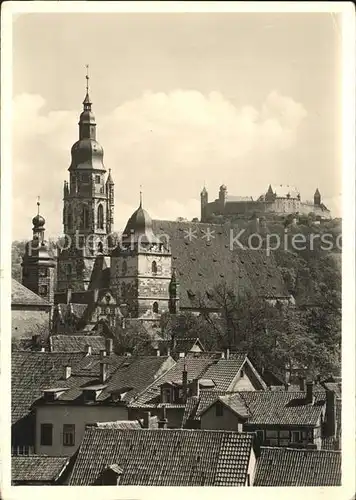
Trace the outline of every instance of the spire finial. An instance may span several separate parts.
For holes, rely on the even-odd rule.
[[[89,66],[90,65],[86,64],[86,91],[88,95],[89,89]]]
[[[140,185],[140,208],[142,208],[142,185]]]
[[[37,196],[37,215],[39,215],[40,211],[40,196]]]

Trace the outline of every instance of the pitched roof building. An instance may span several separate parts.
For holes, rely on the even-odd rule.
[[[54,457],[34,455],[30,455],[26,456],[12,456],[11,461],[11,480],[13,485],[32,485],[36,486],[45,485],[59,485],[63,483],[67,476],[66,472],[69,464],[69,457]]]
[[[306,450],[285,448],[267,447],[262,447],[260,456],[257,461],[253,486],[290,487],[309,487],[316,486],[320,487],[337,486],[341,486],[341,452],[337,451],[317,450]]]
[[[24,337],[30,337],[36,333],[44,335],[49,333],[51,317],[50,318],[51,308],[51,304],[46,300],[35,293],[14,279],[12,279],[11,304],[12,332],[12,338],[17,339]]]
[[[104,484],[147,486],[246,486],[252,482],[255,459],[253,448],[253,436],[234,432],[214,431],[170,430],[158,429],[159,430],[128,430],[87,428],[74,465],[69,484],[74,486]]]

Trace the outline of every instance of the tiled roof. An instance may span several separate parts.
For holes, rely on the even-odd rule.
[[[227,394],[228,395],[219,396],[218,400],[228,407],[231,408],[232,411],[243,417],[249,418],[249,413],[244,402],[239,396],[237,393],[237,395]]]
[[[26,351],[16,351],[12,353],[12,378],[11,382],[12,408],[12,423],[16,422],[27,414],[35,400],[41,397],[42,393],[41,388],[46,387],[56,380],[61,377],[64,365],[74,365],[80,361],[84,355],[77,353],[57,353]]]
[[[45,306],[50,307],[50,304],[40,296],[33,292],[23,285],[14,279],[12,279],[11,303],[12,305],[31,306]]]
[[[105,337],[100,336],[84,335],[51,335],[50,340],[51,352],[85,352],[89,345],[92,349],[92,354],[101,352],[99,351],[105,349]]]
[[[188,353],[196,344],[200,347],[204,349],[199,339],[195,337],[177,337],[175,340],[174,351]],[[158,341],[158,349],[166,350],[168,348],[173,348],[173,341],[170,339],[163,339]]]
[[[226,391],[214,389],[215,390],[201,390],[199,396],[200,397],[195,396],[188,398],[185,406],[185,410],[183,418],[183,426],[185,426],[188,419],[192,420],[199,420],[202,413],[215,401],[221,396],[229,395]],[[232,393],[230,394],[234,395],[237,393]]]
[[[180,306],[184,308],[196,308],[200,306],[202,299],[207,307],[217,308],[216,300],[210,293],[215,286],[221,284],[226,284],[235,291],[249,291],[263,297],[285,297],[289,296],[285,288],[284,282],[272,255],[267,257],[266,252],[261,250],[241,249],[231,238],[231,232],[235,238],[241,229],[236,225],[224,224],[224,225],[153,220],[153,229],[156,234],[167,235],[171,246],[172,256],[172,265],[176,268],[180,286]],[[213,237],[207,237],[207,230],[213,231]],[[194,234],[193,238],[188,237],[190,229]]]
[[[121,420],[110,422],[100,422],[90,425],[98,428],[109,429],[140,429],[144,427],[144,422],[142,418],[138,420]],[[158,416],[149,416],[149,429],[158,428]]]
[[[174,382],[178,383],[182,381],[182,374],[185,365],[186,367],[188,379],[189,381],[202,376],[206,370],[214,361],[209,358],[208,359],[196,358],[180,358],[174,366],[159,378],[157,379],[140,394],[138,395],[137,399],[130,404],[130,406],[139,407],[147,405],[155,406],[159,403],[160,395],[160,385],[166,382]]]
[[[236,357],[236,359],[221,359],[217,361],[217,363],[211,365],[208,369],[204,374],[204,378],[212,379],[215,382],[217,389],[227,391],[229,388],[235,377],[241,368],[246,358],[245,354]]]
[[[53,482],[57,480],[67,465],[69,460],[70,459],[67,457],[45,456],[35,455],[31,455],[27,456],[13,456],[11,460],[11,476],[12,482]]]
[[[108,378],[105,384],[106,388],[98,395],[97,401],[104,401],[109,398],[112,392],[122,389],[128,389],[122,397],[122,401],[129,402],[139,393],[152,383],[159,376],[171,366],[174,362],[170,357],[158,356],[119,356],[113,355],[104,357],[108,367]],[[63,380],[61,376],[51,385],[54,387],[68,387],[68,390],[59,396],[58,401],[72,401],[79,400],[82,396],[84,386],[85,387],[99,384],[100,368],[102,361],[99,356],[95,355],[82,359],[73,370],[69,379]]]
[[[116,464],[121,468],[120,485],[152,486],[245,486],[253,439],[252,435],[225,431],[189,430],[178,429],[136,430],[102,429],[87,428],[76,459],[70,481],[70,485],[93,485],[100,477],[103,471],[112,464]]]
[[[315,400],[314,404],[305,404],[305,392],[271,391],[240,391],[236,397],[241,398],[245,404],[250,416],[248,420],[248,424],[265,425],[315,425],[320,417],[325,401],[325,396],[316,394]]]
[[[257,462],[255,477],[253,486],[279,486],[283,487],[316,486],[341,486],[341,452],[324,450],[314,450],[279,448],[275,447],[267,448],[261,448],[261,454]]]

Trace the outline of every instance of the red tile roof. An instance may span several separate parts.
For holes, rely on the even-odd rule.
[[[252,448],[253,436],[248,434],[224,431],[186,430],[181,429],[129,430],[87,428],[76,459],[70,481],[70,485],[94,485],[103,471],[112,464],[117,464],[122,470],[119,485],[156,486],[245,486]]]
[[[297,487],[320,486],[341,486],[341,452],[325,450],[308,450],[271,447],[262,447],[260,456],[257,461],[255,476],[253,486],[268,486]]]

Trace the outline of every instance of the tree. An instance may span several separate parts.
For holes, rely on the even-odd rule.
[[[141,321],[132,321],[128,320],[125,326],[118,324],[112,329],[112,335],[114,342],[115,353],[124,354],[128,352],[134,355],[141,355],[146,354],[152,350],[152,337]]]

